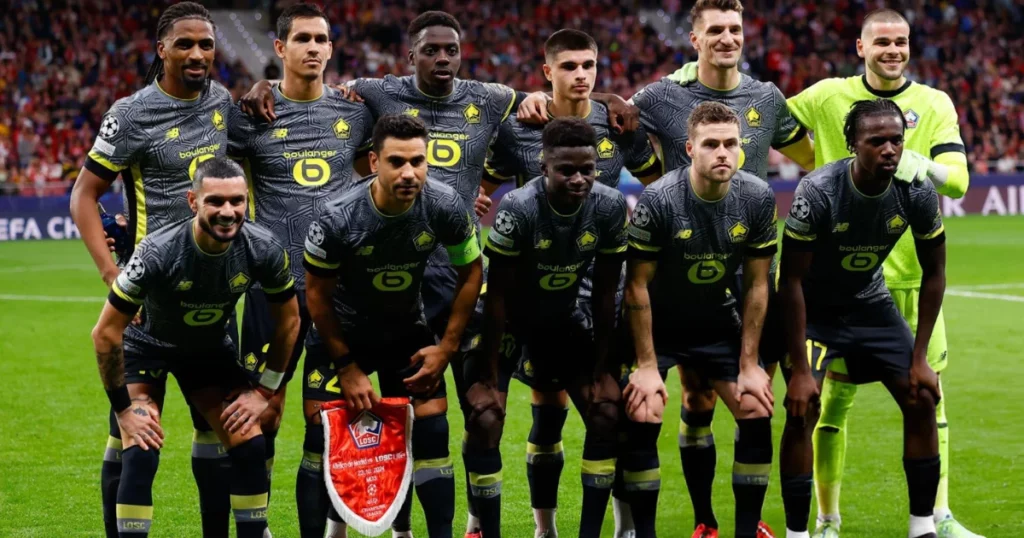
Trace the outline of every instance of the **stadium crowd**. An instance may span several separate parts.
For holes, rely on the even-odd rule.
[[[0,17],[0,192],[40,196],[66,192],[93,140],[102,113],[117,99],[139,87],[155,52],[151,33],[164,2],[85,0],[86,8],[68,9],[62,0],[20,1]],[[403,29],[422,8],[441,8],[457,14],[465,28],[462,76],[483,81],[498,81],[522,90],[545,89],[541,43],[552,31],[569,26],[589,32],[604,49],[596,88],[626,96],[696,56],[687,44],[673,49],[641,18],[634,2],[618,0],[522,0],[515,2],[476,0],[409,4],[399,0],[368,3],[345,0],[326,5],[333,23],[335,69],[328,69],[329,82],[344,82],[355,77],[409,73]],[[947,92],[956,103],[972,170],[979,173],[1024,171],[1024,57],[1012,53],[1024,49],[1024,35],[1017,30],[1024,21],[1024,8],[1011,0],[926,2],[915,0],[902,9],[914,26],[909,77]],[[745,2],[745,71],[758,79],[774,81],[788,97],[823,78],[856,74],[862,65],[853,46],[865,11],[884,2],[782,2],[751,0]],[[239,97],[253,80],[244,67],[219,56],[213,75]],[[654,7],[682,22],[690,3],[674,0],[667,2],[639,2],[640,6]],[[773,162],[783,177],[796,179],[799,170],[775,153]],[[291,2],[286,0],[272,5],[272,18]]]

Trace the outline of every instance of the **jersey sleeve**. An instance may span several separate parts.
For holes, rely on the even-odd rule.
[[[114,181],[121,171],[132,165],[137,160],[138,154],[146,147],[146,137],[134,120],[134,116],[140,112],[132,108],[125,100],[120,100],[107,112],[102,121],[93,145],[86,159],[85,168],[107,181]]]
[[[159,266],[149,242],[144,240],[138,246],[126,265],[112,284],[108,299],[111,304],[118,310],[126,314],[134,314],[142,306],[148,290],[154,282],[160,281]]]
[[[358,144],[359,151],[369,150],[372,145],[372,136],[375,123],[374,119],[369,107],[364,105],[360,107],[360,117],[363,127]]]
[[[492,182],[496,179],[504,181],[508,181],[514,178],[516,174],[516,158],[512,150],[515,145],[515,136],[513,130],[513,122],[517,121],[516,117],[512,115],[503,121],[491,146],[491,151],[485,162],[486,179]]]
[[[640,109],[640,115],[641,123],[647,131],[656,135],[660,135],[658,128],[658,122],[652,117],[653,105],[659,101],[660,87],[663,82],[659,81],[647,85],[632,96],[629,102]]]
[[[916,241],[927,241],[936,239],[943,235],[944,227],[937,193],[933,185],[927,181],[911,187],[911,207],[908,215],[912,232]]]
[[[229,141],[227,154],[229,158],[240,161],[248,157],[248,152],[249,140],[253,130],[252,121],[240,108],[237,104],[232,104],[228,110],[228,141]]]
[[[633,175],[638,177],[650,174],[652,168],[657,162],[657,156],[647,134],[646,128],[641,124],[635,131],[623,136],[623,146],[626,150],[625,166]]]
[[[794,195],[794,199],[785,223],[785,236],[794,241],[788,241],[787,245],[791,244],[796,248],[806,247],[810,248],[817,240],[823,228],[827,226],[827,215],[829,208],[826,198],[815,185],[805,179],[799,184]]]
[[[517,96],[516,92],[506,85],[495,83],[485,83],[483,84],[487,97],[487,104],[491,116],[496,123],[502,123],[511,115],[514,110],[514,106],[517,101]]]
[[[438,238],[446,250],[452,265],[457,266],[467,265],[477,260],[481,255],[479,244],[476,233],[477,229],[469,212],[465,210],[454,193],[449,197],[440,198],[438,205],[440,220],[437,224]]]
[[[945,92],[937,91],[937,95],[933,102],[933,112],[936,117],[936,121],[928,123],[932,126],[930,137],[930,158],[934,160],[940,154],[954,152],[966,154],[966,150],[960,133],[958,115],[953,103]]]
[[[500,202],[493,225],[490,229],[485,242],[485,252],[491,262],[504,258],[507,259],[519,256],[526,243],[528,219],[516,192],[514,191],[503,196]]]
[[[344,232],[342,224],[336,216],[325,212],[318,221],[313,221],[309,226],[304,244],[304,256],[303,265],[309,273],[324,277],[332,277],[336,275],[341,265],[342,253],[344,242],[340,239]]]
[[[745,246],[745,256],[750,257],[765,257],[774,256],[778,249],[777,206],[774,193],[770,188],[766,188],[752,205],[752,215],[750,219],[751,227],[750,234]]]
[[[285,302],[295,294],[294,282],[290,270],[290,260],[286,249],[278,241],[268,240],[264,246],[265,252],[259,268],[258,279],[268,300],[272,302]]]
[[[603,206],[600,210],[600,237],[597,249],[598,255],[620,255],[626,252],[628,244],[627,231],[627,208],[624,196],[619,191],[615,191],[613,196],[603,201]]]
[[[384,86],[384,79],[364,78],[357,78],[346,83],[346,86],[354,90],[359,96],[363,98],[365,106],[368,108],[375,121],[380,115],[379,111],[383,108],[384,100],[387,96]]]
[[[808,130],[813,131],[817,130],[816,118],[819,100],[819,96],[827,90],[828,80],[822,80],[787,100],[786,104],[791,116],[804,127]]]
[[[774,84],[770,84],[774,97],[773,101],[776,108],[775,114],[776,122],[773,139],[771,144],[773,148],[778,149],[785,147],[802,139],[805,135],[807,130],[792,114],[782,93]]]
[[[663,246],[663,238],[667,227],[666,218],[667,208],[665,202],[664,194],[658,190],[647,188],[642,192],[634,209],[628,228],[628,252],[631,257],[653,260],[657,258]]]

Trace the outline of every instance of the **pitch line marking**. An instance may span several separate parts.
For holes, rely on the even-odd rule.
[[[1024,296],[1007,295],[1003,294],[983,293],[979,292],[955,290],[947,290],[945,294],[954,296],[981,299],[1000,300],[1004,301],[1024,303]]]
[[[93,268],[92,266],[79,264],[80,265],[49,265],[27,266],[17,266],[0,268],[0,273],[20,273],[40,271],[78,270],[88,270]]]
[[[951,286],[946,290],[961,291],[975,291],[994,290],[1017,289],[1024,289],[1024,283],[1018,283],[985,284],[977,285]]]
[[[56,296],[34,295],[0,294],[0,301],[27,301],[50,302],[73,302],[96,303],[105,301],[107,299],[100,297],[76,296]]]

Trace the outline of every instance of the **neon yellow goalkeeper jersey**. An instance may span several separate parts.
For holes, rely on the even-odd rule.
[[[896,102],[904,113],[907,123],[904,147],[934,160],[938,155],[949,152],[967,153],[959,132],[958,118],[954,105],[946,93],[908,80],[900,89],[889,91],[879,91],[870,88],[863,75],[846,78],[832,78],[820,81],[787,101],[793,116],[807,129],[814,132],[815,168],[851,156],[847,148],[843,130],[846,117],[855,101],[882,98],[888,98]],[[891,289],[919,288],[922,275],[911,234],[904,234],[885,261],[883,271],[887,286]]]

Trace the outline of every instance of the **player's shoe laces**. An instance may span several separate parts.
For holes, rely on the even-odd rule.
[[[812,538],[839,538],[839,522],[828,520],[823,521],[819,520],[814,533],[812,534]]]
[[[707,527],[706,525],[702,523],[695,530],[691,538],[718,538],[718,530],[716,529]]]
[[[760,521],[758,525],[757,534],[757,538],[777,538],[774,532],[764,521]]]
[[[938,538],[985,538],[968,530],[962,525],[950,514],[936,524],[936,529]]]

